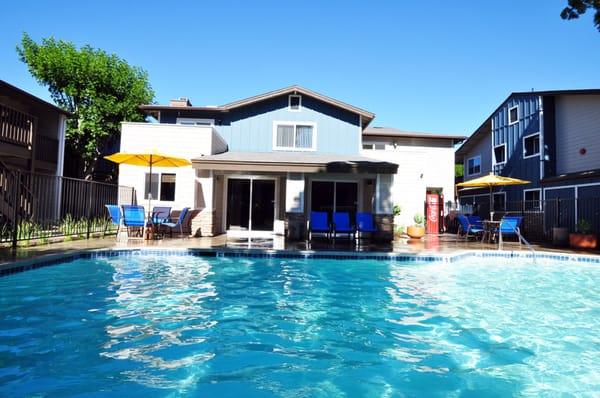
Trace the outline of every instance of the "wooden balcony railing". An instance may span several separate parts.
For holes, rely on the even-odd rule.
[[[35,118],[32,116],[14,109],[0,103],[0,141],[3,141],[28,147],[32,145],[34,126]]]

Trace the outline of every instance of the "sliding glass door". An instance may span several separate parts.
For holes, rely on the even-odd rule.
[[[275,180],[263,179],[229,178],[227,185],[227,204],[226,229],[232,231],[272,231],[274,226],[275,206]]]
[[[358,205],[358,182],[319,181],[313,181],[311,195],[311,211],[323,211],[328,213],[330,218],[332,212],[349,212],[351,220],[354,220]]]

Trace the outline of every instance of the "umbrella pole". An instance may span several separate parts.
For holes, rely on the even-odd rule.
[[[493,221],[494,219],[493,199],[492,188],[492,187],[490,184],[489,189],[489,197],[490,215],[490,220]]]
[[[148,213],[149,215],[151,210],[152,190],[151,191],[152,184],[152,154],[150,155],[149,170],[149,186],[148,205]]]

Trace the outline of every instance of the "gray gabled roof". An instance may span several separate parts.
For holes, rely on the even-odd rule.
[[[297,85],[291,86],[268,92],[240,100],[228,103],[220,106],[208,107],[189,106],[185,107],[180,106],[176,107],[165,105],[154,105],[152,104],[140,106],[140,109],[149,111],[172,110],[190,110],[224,112],[279,96],[287,94],[300,94],[309,96],[334,106],[359,115],[363,118],[363,126],[367,125],[374,119],[375,115],[365,110],[335,99]]]
[[[396,137],[419,138],[442,139],[447,139],[457,141],[461,141],[467,138],[466,136],[457,134],[443,134],[439,133],[417,132],[408,131],[387,127],[369,127],[362,132],[363,136],[386,137]]]

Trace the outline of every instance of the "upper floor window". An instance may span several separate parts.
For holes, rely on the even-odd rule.
[[[364,151],[365,150],[385,150],[385,144],[383,143],[363,143],[362,147]]]
[[[302,122],[275,122],[274,126],[273,149],[280,150],[303,150],[307,151],[316,150],[316,126],[314,123]]]
[[[540,154],[540,136],[539,132],[534,134],[523,137],[523,154],[524,158],[527,158],[537,156]]]
[[[192,118],[177,118],[176,121],[177,124],[187,125],[206,126],[210,126],[214,125],[214,119]]]
[[[292,94],[294,95],[289,95],[288,100],[288,102],[289,110],[294,111],[300,111],[301,109],[301,103],[302,97],[299,95]]]
[[[512,124],[514,124],[518,122],[518,106],[514,106],[508,109],[508,121],[509,125]]]
[[[494,164],[502,164],[506,162],[506,156],[507,158],[506,149],[506,145],[504,142],[503,144],[497,145],[494,148]]]
[[[481,157],[480,155],[467,159],[467,168],[466,166],[467,176],[469,176],[476,175],[481,173]]]

